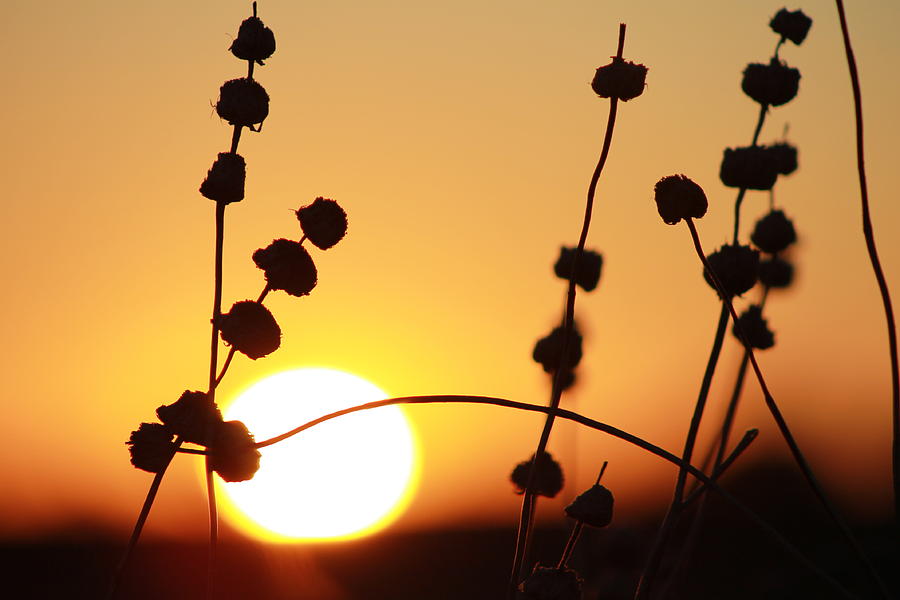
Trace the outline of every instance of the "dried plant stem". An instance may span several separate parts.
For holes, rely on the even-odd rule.
[[[747,188],[740,188],[735,202],[734,213],[733,244],[738,244],[740,221],[740,211]],[[761,105],[757,121],[751,143],[751,147],[757,146],[759,137],[768,111],[768,105]],[[777,55],[777,47],[776,52]]]
[[[236,353],[236,349],[232,346],[229,351],[218,375],[216,376],[213,387],[218,387],[227,372]],[[268,284],[267,284],[258,297],[257,302],[262,303],[271,290]]]
[[[892,598],[886,586],[863,551],[852,532],[826,494],[796,442],[766,383],[753,351],[740,325],[737,314],[719,279],[710,266],[703,251],[693,218],[685,218],[695,249],[707,273],[727,305],[740,338],[749,355],[749,359],[764,397],[765,402],[790,450],[793,457],[810,487],[836,526],[878,587],[883,597],[887,599]]]
[[[568,291],[563,326],[563,333],[561,345],[561,355],[564,361],[568,353],[573,330],[576,292],[575,276],[583,254],[592,214],[594,199],[598,182],[609,153],[616,119],[618,98],[611,98],[606,129],[600,155],[589,184],[582,227],[568,283]],[[534,516],[535,499],[532,489],[536,470],[537,458],[545,452],[556,414],[549,412],[545,421],[530,470],[524,495],[517,533],[516,545],[508,589],[508,598],[513,599],[526,566],[526,557],[528,553],[528,539]],[[562,369],[557,369],[553,378],[550,407],[555,409],[559,406],[562,393]],[[621,58],[624,46],[626,25],[622,23],[619,27],[617,58]]]
[[[844,47],[847,60],[854,101],[856,140],[856,153],[863,226],[863,230],[866,246],[881,296],[885,314],[891,366],[892,404],[892,454],[895,519],[900,521],[900,362],[898,362],[898,344],[895,319],[887,283],[877,252],[869,207],[867,183],[864,156],[864,134],[860,83],[842,0],[836,0]]]
[[[561,556],[557,569],[565,569],[582,531],[585,523],[581,520],[577,520],[574,525],[572,531]],[[608,465],[608,461],[604,461],[595,482],[598,485]]]

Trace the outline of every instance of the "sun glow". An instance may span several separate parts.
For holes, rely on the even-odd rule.
[[[360,537],[383,528],[399,516],[411,499],[418,477],[418,447],[408,420],[398,405],[346,415],[322,424],[277,444],[263,448],[260,469],[251,481],[228,483],[215,479],[225,517],[248,534],[274,541],[335,540]],[[341,371],[317,368],[307,368],[279,373],[260,381],[239,395],[223,412],[226,420],[242,420],[258,440],[274,436],[325,414],[351,406],[385,398],[387,394],[368,381]]]

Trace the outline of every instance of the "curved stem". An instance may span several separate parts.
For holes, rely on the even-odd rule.
[[[236,349],[232,346],[229,350],[228,354],[215,380],[213,387],[218,387],[227,372],[236,353]],[[262,303],[271,289],[267,283],[266,285],[260,294],[257,300],[258,303]]]
[[[855,60],[849,37],[849,32],[842,0],[836,0],[843,41],[847,60],[853,94],[855,119],[857,168],[859,181],[863,228],[866,246],[882,299],[885,314],[891,367],[892,405],[892,455],[895,520],[900,520],[900,363],[898,363],[898,342],[892,304],[886,279],[877,252],[869,207],[864,155],[864,135],[860,84]]]

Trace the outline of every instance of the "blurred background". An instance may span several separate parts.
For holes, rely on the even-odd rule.
[[[588,245],[606,259],[599,289],[577,298],[585,355],[564,405],[680,453],[715,328],[718,299],[704,282],[685,227],[664,226],[653,203],[652,186],[662,176],[683,172],[705,188],[711,209],[698,225],[707,253],[729,240],[735,191],[719,183],[722,149],[749,144],[759,107],[740,91],[741,73],[748,62],[767,62],[778,39],[767,25],[782,3],[525,1],[260,2],[259,15],[275,32],[278,50],[255,74],[272,99],[262,133],[244,133],[239,150],[249,164],[245,199],[227,210],[224,304],[257,296],[264,282],[249,255],[276,237],[300,237],[293,211],[320,195],[336,199],[349,214],[349,235],[331,251],[315,252],[320,284],[308,298],[273,295],[267,302],[285,334],[280,351],[255,363],[238,356],[218,394],[223,404],[266,375],[301,366],[328,366],[363,376],[393,395],[478,394],[546,404],[550,380],[531,359],[532,346],[559,321],[565,285],[551,271],[561,246],[577,243],[587,185],[600,148],[608,107],[588,86],[595,70],[615,54],[618,23],[628,23],[624,57],[650,67],[644,96],[620,105],[612,150],[599,187]],[[246,0],[135,3],[5,1],[0,48],[7,59],[0,158],[4,167],[0,316],[9,344],[0,372],[6,428],[0,440],[0,535],[13,583],[44,597],[24,574],[56,564],[63,590],[101,590],[152,478],[130,466],[124,440],[156,407],[206,383],[212,284],[213,204],[196,191],[217,152],[227,150],[232,130],[212,110],[222,81],[243,75],[246,66],[226,51],[251,6]],[[850,87],[834,3],[810,0],[800,7],[815,21],[803,45],[786,44],[779,55],[803,74],[797,99],[770,112],[760,140],[788,140],[799,148],[800,170],[776,184],[776,202],[795,221],[797,278],[791,290],[771,295],[766,310],[777,346],[759,355],[771,389],[823,482],[857,527],[876,538],[890,511],[890,381],[883,313],[861,233]],[[543,419],[487,407],[424,406],[407,409],[421,444],[422,478],[407,511],[387,531],[365,540],[318,546],[266,546],[224,526],[224,541],[263,564],[260,573],[300,573],[318,598],[367,597],[403,597],[397,589],[377,594],[360,565],[391,558],[371,576],[381,581],[457,581],[490,595],[505,581],[520,501],[508,480],[510,469],[532,453]],[[863,91],[869,185],[878,248],[895,300],[900,296],[900,207],[893,199],[900,182],[896,161],[900,4],[874,0],[847,6]],[[670,465],[599,433],[559,423],[549,445],[567,473],[561,498],[540,504],[547,535],[563,536],[560,507],[592,482],[603,459],[611,462],[603,481],[616,494],[616,551],[639,567],[643,545],[668,503],[676,472]],[[204,493],[195,461],[182,456],[169,471],[147,527],[138,572],[172,598],[200,585],[206,520]],[[785,448],[750,380],[736,428],[760,427],[761,436],[745,457],[743,481],[782,470]],[[704,441],[723,412],[741,353],[729,338],[713,386]],[[768,193],[750,191],[744,203],[743,240],[768,206]],[[290,583],[254,592],[263,597],[300,597]],[[154,575],[162,564],[184,571],[170,586]],[[411,539],[432,541],[433,553],[410,552]],[[362,584],[342,576],[354,566]]]

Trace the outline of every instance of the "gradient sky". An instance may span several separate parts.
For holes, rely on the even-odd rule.
[[[349,213],[350,231],[345,241],[326,253],[316,252],[320,286],[304,300],[274,295],[268,303],[284,331],[282,350],[255,363],[239,357],[219,391],[223,402],[265,375],[300,366],[331,366],[364,376],[394,395],[467,392],[545,404],[550,386],[529,353],[558,318],[565,285],[551,274],[559,245],[577,242],[587,182],[598,154],[608,107],[587,84],[614,52],[619,21],[628,23],[625,57],[650,67],[645,95],[621,105],[612,150],[600,187],[589,242],[607,261],[598,291],[578,296],[578,313],[586,335],[582,381],[565,404],[679,452],[719,312],[715,294],[703,283],[686,228],[663,225],[652,201],[652,185],[662,176],[683,172],[702,184],[710,200],[709,213],[698,225],[708,253],[729,238],[733,192],[717,180],[722,148],[749,144],[758,107],[739,90],[745,64],[767,61],[777,40],[766,24],[782,4],[774,2],[422,1],[291,2],[262,0],[259,15],[275,32],[279,50],[256,75],[272,98],[262,134],[244,134],[240,150],[248,162],[247,199],[227,210],[224,304],[258,295],[263,281],[249,254],[278,237],[299,237],[292,210],[321,195],[337,199]],[[0,111],[6,116],[0,151],[4,175],[2,328],[10,342],[0,372],[6,427],[0,443],[0,535],[36,535],[63,527],[127,531],[151,478],[131,467],[123,441],[161,405],[206,384],[214,205],[196,192],[215,154],[227,149],[231,129],[211,109],[221,83],[246,69],[226,51],[251,2],[240,0],[128,2],[5,1],[0,50],[7,57]],[[833,2],[812,0],[800,5],[815,21],[805,44],[784,46],[780,56],[803,73],[797,100],[771,111],[760,140],[787,139],[799,148],[801,169],[776,186],[776,202],[794,219],[801,239],[793,254],[800,271],[793,291],[772,296],[767,311],[779,343],[759,358],[775,396],[828,487],[852,510],[886,510],[888,504],[889,376],[883,315],[861,236],[849,81]],[[519,499],[509,492],[508,471],[533,451],[542,419],[489,408],[420,407],[409,410],[423,444],[422,488],[398,527],[445,526],[461,523],[514,523]],[[896,161],[900,4],[875,0],[848,4],[848,15],[862,78],[872,207],[879,248],[895,300],[900,301],[899,172]],[[550,444],[573,479],[586,486],[603,460],[623,519],[666,501],[675,477],[672,467],[599,434],[560,425]],[[203,492],[190,457],[182,457],[165,482],[147,534],[173,535],[205,529]],[[752,457],[783,450],[753,384],[738,426],[763,428]],[[730,339],[714,385],[710,416],[719,415],[740,356]],[[767,208],[767,194],[750,192],[745,202],[744,234]]]

